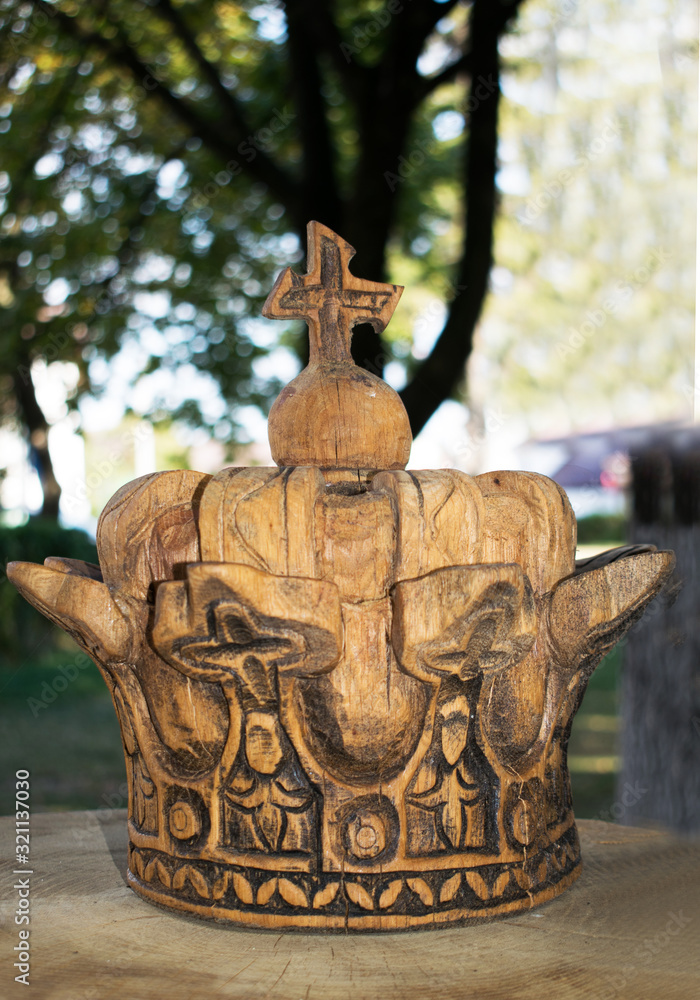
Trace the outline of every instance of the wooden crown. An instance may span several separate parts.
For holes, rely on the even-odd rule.
[[[352,325],[369,319],[378,329],[387,323],[402,290],[347,277],[352,249],[325,227],[310,223],[310,272],[302,279],[285,270],[265,305],[266,316],[304,316],[311,330],[311,362],[272,409],[270,437],[279,468],[231,468],[212,477],[193,472],[166,472],[143,477],[117,491],[100,518],[97,535],[100,567],[65,559],[10,564],[7,575],[32,604],[71,634],[97,663],[112,693],[122,731],[129,786],[129,882],[142,897],[186,912],[263,927],[394,929],[516,911],[556,896],[578,876],[581,863],[565,755],[571,722],[595,665],[642,612],[672,571],[673,554],[637,545],[576,566],[576,521],[563,490],[545,476],[506,471],[473,478],[456,470],[404,472],[411,438],[404,410],[390,388],[353,366],[348,352]]]

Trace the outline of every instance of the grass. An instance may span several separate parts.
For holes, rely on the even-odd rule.
[[[610,809],[616,799],[616,782],[619,769],[619,721],[618,690],[622,651],[619,644],[601,663],[592,676],[581,707],[574,720],[569,747],[569,764],[575,813],[578,818],[594,818],[611,820]]]
[[[81,654],[71,640],[49,627],[55,647],[22,665],[4,666],[0,673],[0,815],[14,812],[14,776],[18,769],[29,769],[31,778],[31,807],[33,811],[104,808],[116,804],[115,795],[126,805],[123,795],[125,768],[119,729],[108,691],[95,665]]]

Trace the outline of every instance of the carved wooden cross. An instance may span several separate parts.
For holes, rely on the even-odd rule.
[[[307,225],[308,273],[302,277],[288,267],[279,275],[262,311],[265,317],[273,319],[304,319],[309,327],[311,364],[322,360],[332,362],[351,361],[350,342],[353,326],[366,321],[380,334],[389,322],[403,291],[403,286],[373,282],[355,277],[349,271],[349,262],[355,254],[354,248],[331,230],[313,220]]]

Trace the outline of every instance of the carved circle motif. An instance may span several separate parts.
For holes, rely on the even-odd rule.
[[[170,831],[174,837],[180,840],[186,840],[198,835],[201,833],[201,820],[189,802],[178,800],[171,806],[169,814],[169,825]]]
[[[398,817],[395,809],[389,800],[382,796],[364,796],[348,803],[339,813],[342,844],[347,857],[357,860],[385,860],[395,852],[398,835]]]
[[[345,838],[348,852],[358,858],[374,858],[381,854],[386,845],[386,831],[384,825],[383,818],[366,810],[362,810],[356,814],[354,818],[346,827]]]

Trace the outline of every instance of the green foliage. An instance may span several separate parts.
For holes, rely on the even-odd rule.
[[[178,414],[231,434],[222,406],[210,405],[218,384],[226,399],[262,404],[277,388],[275,381],[256,379],[251,364],[262,352],[244,332],[239,320],[258,311],[270,276],[298,245],[283,238],[288,226],[278,224],[282,212],[261,186],[242,174],[219,186],[221,160],[180,124],[163,118],[162,108],[150,98],[148,78],[139,83],[108,63],[100,51],[86,53],[49,18],[39,23],[31,4],[5,4],[2,103],[8,130],[3,138],[3,198],[0,284],[4,276],[5,309],[0,368],[9,372],[39,356],[73,362],[79,369],[78,393],[89,385],[97,393],[104,387],[99,361],[124,348],[138,354],[137,374],[149,375],[157,366],[184,382],[194,367],[207,376],[215,375],[208,403],[186,397]],[[145,65],[160,65],[166,52],[175,90],[188,91],[192,80],[186,56],[144,4],[135,19],[131,4],[116,4],[111,15],[133,23],[131,40],[142,39]],[[256,22],[242,16],[226,52],[232,73],[244,73],[245,87],[260,90],[265,72],[250,46]],[[270,82],[260,99],[262,118],[275,97]],[[166,390],[154,400],[155,417],[167,410]],[[94,14],[93,28],[104,27],[104,17]]]
[[[446,64],[460,56],[468,15],[456,4],[388,16],[381,3],[341,4],[335,41],[324,46],[306,25],[290,43],[292,7],[270,2],[140,2],[113,0],[110,5],[0,1],[0,128],[4,152],[0,180],[0,302],[5,333],[0,347],[5,419],[20,419],[12,392],[12,372],[27,377],[34,359],[70,361],[78,371],[68,404],[74,407],[83,392],[104,392],[109,370],[104,362],[120,352],[144,390],[135,409],[157,420],[167,415],[208,427],[222,440],[240,440],[239,408],[252,404],[265,410],[281,386],[269,365],[255,363],[274,348],[305,350],[298,327],[282,330],[257,318],[275,272],[302,257],[299,238],[309,217],[362,233],[361,210],[370,228],[374,203],[385,216],[392,203],[390,269],[399,256],[414,260],[416,277],[442,296],[448,292],[444,259],[458,260],[461,139],[438,140],[433,127],[440,114],[464,101],[464,81],[433,87],[410,65],[411,79],[392,81],[398,95],[417,89],[403,126],[375,98],[385,57],[400,37],[417,51],[438,43],[447,51]],[[411,371],[411,321],[415,312],[409,303],[391,341]],[[375,267],[385,267],[388,230],[367,236]],[[392,127],[404,131],[386,142],[388,152],[368,169],[378,140],[390,137]],[[386,171],[401,171],[393,191],[383,178]],[[343,38],[352,46],[347,59],[339,54]],[[306,70],[319,74],[317,83],[302,80]],[[316,177],[325,155],[329,168]]]
[[[577,539],[579,544],[606,543],[622,545],[626,536],[627,524],[625,514],[612,514],[608,515],[596,514],[577,520]]]
[[[97,564],[97,552],[94,544],[87,534],[79,530],[62,528],[52,520],[36,518],[19,527],[0,526],[0,566],[3,570],[0,585],[0,643],[6,664],[16,664],[25,659],[54,661],[63,641],[64,657],[66,648],[74,649],[74,643],[60,639],[58,630],[24,600],[6,578],[5,567],[9,561],[22,561],[42,564],[47,555],[70,557]]]
[[[29,664],[16,674],[22,677],[26,697],[8,699],[5,690],[0,701],[0,728],[7,736],[0,744],[0,813],[5,816],[14,810],[15,771],[20,768],[29,769],[31,777],[31,805],[34,812],[74,809],[101,809],[126,806],[124,757],[117,721],[106,687],[93,665],[94,683],[102,686],[92,694],[80,691],[79,687],[88,671],[83,671],[80,679],[61,691],[56,699],[34,715],[31,698],[40,700],[46,676],[50,683],[51,675]]]

